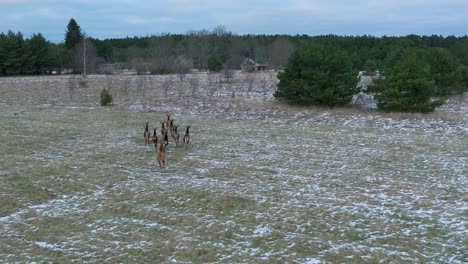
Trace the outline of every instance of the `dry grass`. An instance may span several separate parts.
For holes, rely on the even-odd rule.
[[[417,131],[382,127],[369,122],[356,126],[343,125],[346,121],[328,123],[327,115],[338,120],[347,113],[348,109],[336,109],[329,113],[318,109],[288,109],[295,118],[280,118],[264,121],[232,118],[174,114],[177,124],[191,124],[192,144],[185,148],[168,145],[168,169],[162,170],[157,167],[154,147],[144,146],[143,131],[146,120],[154,124],[165,118],[162,112],[137,112],[118,107],[78,108],[0,104],[1,171],[0,176],[0,258],[7,262],[67,262],[120,263],[124,262],[195,263],[219,262],[230,263],[341,262],[349,263],[404,262],[439,262],[462,263],[467,256],[466,223],[466,140],[465,135],[457,133],[438,133],[425,129]]]
[[[410,114],[388,114],[349,108],[293,107],[269,99],[260,88],[247,92],[241,78],[229,85],[223,84],[210,100],[206,86],[193,97],[188,82],[176,83],[165,98],[161,84],[175,76],[115,76],[111,78],[116,107],[96,107],[105,76],[90,76],[86,87],[68,88],[69,76],[50,77],[3,78],[0,82],[0,257],[4,262],[172,263],[304,263],[332,262],[351,263],[407,262],[461,263],[467,258],[466,165],[466,103],[428,115]],[[146,120],[158,127],[166,112],[172,113],[182,135],[186,124],[191,124],[192,144],[186,148],[169,145],[167,169],[161,170],[157,165],[154,147],[144,146],[143,131]]]

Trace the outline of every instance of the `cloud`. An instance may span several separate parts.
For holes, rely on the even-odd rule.
[[[119,37],[129,35],[146,35],[164,32],[183,33],[190,29],[210,29],[217,25],[224,25],[229,31],[242,34],[250,33],[259,34],[346,34],[401,35],[410,33],[421,34],[463,35],[467,34],[465,27],[468,21],[468,0],[355,0],[351,1],[337,0],[206,0],[158,0],[154,1],[132,0],[77,0],[73,1],[57,0],[0,0],[0,31],[5,32],[9,29],[20,31],[26,34],[30,32],[42,32],[46,37],[54,35],[53,41],[61,41],[64,32],[69,19],[73,17],[88,34],[94,37]]]
[[[64,19],[68,18],[68,16],[52,8],[46,7],[41,7],[36,10],[30,13],[29,15],[31,15],[35,14],[42,17],[50,19]]]
[[[125,19],[125,22],[132,25],[143,25],[162,24],[166,24],[183,23],[186,21],[178,19],[177,19],[169,17],[160,17],[152,18],[134,17],[129,17]]]

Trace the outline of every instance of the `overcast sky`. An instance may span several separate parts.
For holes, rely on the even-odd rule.
[[[427,35],[438,34],[445,35],[468,35],[468,0],[268,0],[201,0],[197,1],[183,0],[160,0],[154,1],[112,0],[0,0],[0,31],[5,33],[9,30],[20,31],[27,37],[34,33],[41,32],[49,41],[62,42],[69,19],[73,17],[88,35],[99,39],[154,35],[162,33],[185,33],[189,30],[212,29],[219,25],[224,25],[228,31],[239,34],[305,34],[312,35],[327,34],[350,35],[406,35],[410,34]]]

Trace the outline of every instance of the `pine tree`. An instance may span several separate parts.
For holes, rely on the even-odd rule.
[[[83,34],[81,33],[81,29],[79,25],[77,24],[76,20],[72,18],[69,22],[67,26],[67,28],[65,36],[65,44],[66,48],[70,50],[74,48],[83,38]]]
[[[220,57],[216,54],[213,54],[208,60],[208,69],[211,71],[217,72],[221,71],[223,64],[222,66],[222,61]]]
[[[355,89],[356,83],[355,73],[353,74],[351,61],[347,53],[343,49],[329,45],[311,45],[297,50],[292,54],[287,63],[283,72],[278,73],[279,82],[277,91],[274,93],[274,97],[287,99],[289,103],[309,105],[314,104],[330,106],[344,105],[350,102]]]
[[[28,64],[27,61],[30,56],[21,32],[15,33],[9,30],[8,33],[0,38],[0,40],[3,40],[0,49],[0,59],[1,57],[0,66],[0,73],[7,75],[12,75],[24,73],[26,68],[28,68]]]
[[[32,68],[32,71],[36,73],[41,73],[51,67],[51,60],[49,52],[49,44],[45,38],[39,33],[34,35],[27,41],[28,45],[28,49],[30,50],[30,54],[32,54],[30,63]]]
[[[448,50],[440,48],[431,48],[428,53],[428,61],[430,65],[430,74],[434,81],[436,86],[436,90],[438,95],[448,95],[455,91],[459,84],[457,76],[457,70],[459,66],[455,59]]]
[[[113,98],[108,89],[104,88],[102,89],[100,96],[100,103],[103,107],[104,106],[111,104],[113,100]]]
[[[436,88],[430,74],[430,69],[429,65],[419,58],[415,53],[401,59],[394,68],[384,74],[385,78],[378,79],[375,84],[368,87],[368,91],[373,93],[377,101],[377,105],[379,109],[386,111],[417,112],[432,112],[435,108],[444,102],[440,100],[433,101],[432,98],[436,93]]]

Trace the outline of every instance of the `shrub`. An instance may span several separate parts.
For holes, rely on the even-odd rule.
[[[208,69],[211,71],[218,72],[222,70],[222,61],[220,57],[218,55],[214,54],[215,55],[210,56],[208,60]]]
[[[100,97],[100,104],[103,106],[111,104],[113,99],[112,96],[108,90],[109,89],[104,88],[101,92]]]

